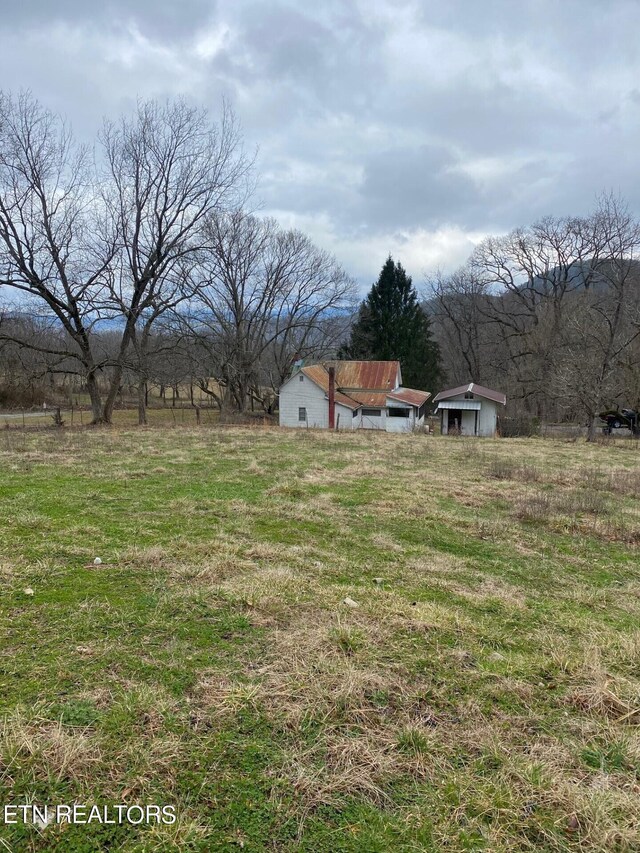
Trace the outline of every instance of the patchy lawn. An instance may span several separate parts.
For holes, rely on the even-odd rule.
[[[630,851],[640,849],[640,470],[635,442],[584,443],[519,439],[495,441],[361,433],[348,434],[205,428],[196,429],[0,432],[0,559],[2,654],[0,669],[0,798],[2,803],[171,804],[178,810],[176,825],[0,826],[0,850],[20,851],[368,851]]]

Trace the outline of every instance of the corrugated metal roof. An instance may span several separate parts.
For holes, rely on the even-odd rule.
[[[440,402],[436,408],[436,412],[440,409],[463,410],[481,410],[481,401],[465,400],[446,400]]]
[[[367,407],[386,408],[387,393],[362,391],[352,391],[349,395],[361,405]]]
[[[428,392],[405,388],[401,388],[397,390],[389,393],[387,395],[390,399],[402,401],[414,406],[420,407],[430,398],[431,394]]]
[[[318,385],[328,394],[329,388],[329,376],[327,371],[323,365],[319,364],[317,365],[312,365],[301,368],[302,372],[310,379]],[[356,409],[359,405],[350,395],[346,395],[336,388],[335,395],[335,401],[352,409]]]
[[[336,401],[352,409],[360,406],[382,408],[386,407],[388,397],[419,407],[431,397],[429,392],[396,387],[400,372],[398,361],[329,361],[318,364],[301,367],[302,373],[324,390],[328,395],[329,387],[328,367],[334,366],[336,373]]]
[[[336,390],[335,395],[335,401],[351,409],[355,409],[359,408],[359,403],[352,398]]]
[[[434,402],[456,396],[465,393],[472,393],[506,406],[506,395],[501,392],[490,389],[475,383],[468,383],[468,384],[449,389],[438,393],[434,399]]]
[[[320,363],[315,365],[306,366],[301,368],[303,374],[304,374],[326,391],[328,392],[329,386],[329,378],[327,370]]]
[[[334,366],[336,371],[336,384],[344,391],[354,390],[390,391],[398,386],[400,365],[398,361],[336,361],[334,362],[325,362],[325,367]]]

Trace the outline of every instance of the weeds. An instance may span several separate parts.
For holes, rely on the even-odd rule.
[[[509,460],[501,459],[496,459],[491,462],[487,469],[487,475],[491,478],[499,480],[514,480],[527,483],[532,482],[538,482],[541,478],[539,470],[535,467],[531,465],[517,463]]]
[[[640,849],[640,811],[636,793],[640,752],[640,678],[638,670],[640,604],[638,470],[615,441],[605,445],[522,439],[478,442],[418,435],[346,434],[231,428],[208,430],[2,431],[0,488],[0,625],[6,638],[0,684],[0,793],[6,803],[22,797],[45,802],[175,802],[180,817],[176,827],[119,829],[108,839],[92,826],[35,832],[2,827],[2,843],[35,851],[123,850],[317,850],[540,850],[594,853]]]

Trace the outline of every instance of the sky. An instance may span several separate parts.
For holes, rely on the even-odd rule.
[[[634,211],[640,212],[640,0],[320,0],[106,0],[0,0],[0,81],[7,92],[28,89],[45,105],[67,117],[79,138],[94,138],[104,116],[115,117],[141,99],[182,96],[219,116],[222,97],[229,99],[241,124],[248,151],[257,150],[258,185],[254,205],[286,226],[300,228],[336,257],[365,289],[374,281],[389,252],[403,264],[418,286],[435,270],[450,271],[464,262],[479,239],[534,222],[538,217],[587,214],[602,191],[621,193]]]

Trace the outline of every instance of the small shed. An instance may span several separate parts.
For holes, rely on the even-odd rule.
[[[501,392],[471,382],[465,385],[443,391],[437,394],[433,401],[437,404],[435,411],[440,416],[442,436],[450,434],[491,437],[495,435],[497,427],[498,406],[506,407],[506,396]]]

